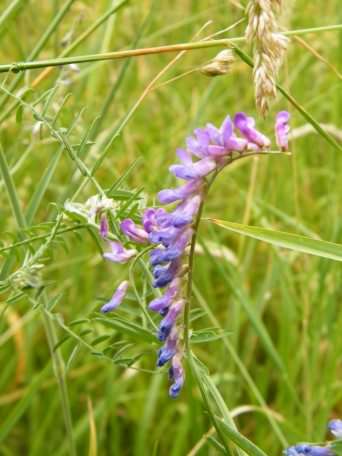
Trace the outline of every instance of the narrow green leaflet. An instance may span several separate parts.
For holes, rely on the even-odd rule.
[[[226,331],[219,328],[207,328],[202,330],[194,331],[191,335],[191,343],[205,343],[218,340],[223,338],[231,334],[231,331]]]
[[[236,233],[269,243],[278,247],[288,248],[292,250],[338,261],[342,261],[342,245],[326,241],[314,239],[304,236],[270,229],[230,222],[214,219],[206,219],[223,228]]]

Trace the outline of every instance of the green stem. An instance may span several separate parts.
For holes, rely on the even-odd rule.
[[[188,266],[189,270],[188,271],[187,284],[186,297],[184,311],[184,344],[185,350],[188,356],[190,356],[190,311],[192,292],[192,283],[194,255],[196,245],[197,235],[201,217],[203,210],[204,204],[204,200],[202,200],[199,209],[196,220],[194,226],[194,232],[191,241]]]
[[[0,248],[0,253],[10,250],[17,247],[32,243],[36,241],[45,239],[51,236],[49,232],[48,234],[44,234],[25,239],[21,241],[13,243],[13,244]],[[84,224],[80,224],[76,225],[66,228],[61,229],[56,232],[56,235],[62,234],[71,231],[76,231],[76,230],[89,227],[88,223]]]
[[[244,41],[246,39],[242,36],[228,39],[211,40],[207,40],[169,45],[137,49],[126,50],[80,56],[68,57],[42,60],[38,61],[18,62],[0,65],[0,73],[11,72],[16,73],[27,70],[66,65],[73,63],[86,63],[100,61],[113,60],[148,55],[200,49],[215,47],[226,47],[238,42]],[[287,31],[283,33],[287,36],[310,33],[339,30],[342,29],[342,24],[338,24],[324,27],[317,27]]]

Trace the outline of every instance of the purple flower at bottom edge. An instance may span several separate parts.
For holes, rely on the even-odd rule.
[[[111,252],[105,252],[103,255],[104,258],[116,263],[125,263],[131,259],[131,258],[137,254],[137,251],[134,249],[125,249],[121,243],[120,242],[116,242],[110,241]]]
[[[240,130],[243,136],[250,142],[255,144],[261,148],[269,147],[271,143],[269,139],[264,135],[253,127],[255,127],[255,122],[253,118],[247,116],[244,112],[240,112],[235,115],[234,120],[234,124],[236,128]]]
[[[148,240],[148,234],[142,227],[138,227],[133,221],[132,219],[124,219],[120,224],[120,228],[123,233],[129,238],[133,241],[137,243],[146,243]]]
[[[288,121],[289,123],[290,116],[289,112],[285,111],[282,111],[277,114],[276,118],[275,127],[275,132],[276,142],[279,148],[284,151],[288,150],[288,140],[289,126]]]
[[[124,281],[120,283],[120,284],[117,288],[110,301],[103,305],[100,310],[101,312],[106,313],[115,309],[120,305],[126,295],[129,284],[128,281]]]
[[[167,314],[164,318],[160,323],[158,334],[158,339],[161,341],[165,341],[167,337],[168,337],[175,322],[177,317],[182,310],[184,305],[184,300],[180,300],[175,302],[171,305],[171,306]]]
[[[326,447],[307,444],[299,444],[292,446],[284,450],[284,455],[287,456],[298,456],[302,455],[311,456],[334,456],[334,454],[330,448],[326,446],[324,446]]]
[[[328,426],[329,431],[337,438],[340,439],[342,438],[342,420],[340,419],[334,419],[329,421]]]
[[[161,313],[167,310],[180,291],[181,285],[181,281],[177,276],[170,284],[164,295],[151,301],[148,306],[150,310]]]
[[[173,382],[169,390],[169,394],[172,398],[176,398],[179,394],[184,384],[184,370],[182,366],[180,358],[181,358],[179,353],[172,358],[172,364],[169,370],[169,377],[172,382]]]

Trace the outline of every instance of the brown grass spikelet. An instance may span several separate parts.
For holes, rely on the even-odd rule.
[[[253,73],[255,88],[256,105],[260,112],[265,115],[269,108],[269,101],[276,96],[276,82],[277,74],[283,60],[285,52],[287,48],[288,40],[279,30],[275,13],[281,8],[281,0],[251,0],[247,6],[248,24],[245,34],[247,40],[253,47],[254,68]]]

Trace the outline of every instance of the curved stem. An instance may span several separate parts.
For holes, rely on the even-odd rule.
[[[197,234],[202,212],[203,212],[204,200],[202,200],[199,209],[194,226],[194,233],[191,240],[189,256],[188,267],[188,277],[187,284],[186,297],[184,311],[184,345],[186,353],[189,354],[190,350],[190,309],[192,293],[192,279],[193,267],[194,255],[197,237]]]
[[[187,355],[190,356],[190,312],[192,293],[192,284],[194,257],[198,232],[204,205],[210,189],[217,176],[225,167],[234,162],[243,158],[247,158],[252,156],[267,155],[289,155],[289,152],[271,151],[253,151],[237,155],[238,156],[230,156],[226,162],[218,169],[216,169],[207,182],[202,196],[202,200],[193,226],[194,232],[191,240],[188,261],[188,270],[187,285],[185,297],[184,318],[184,348]]]

